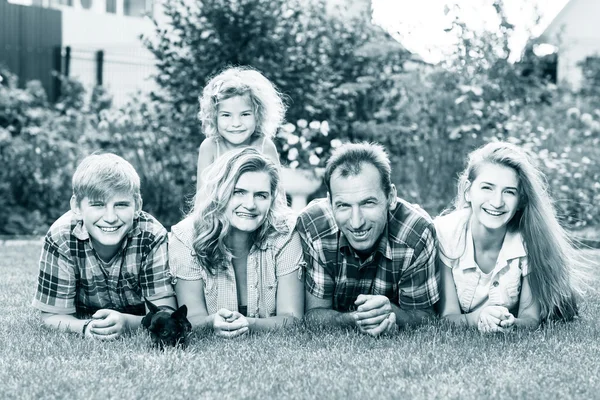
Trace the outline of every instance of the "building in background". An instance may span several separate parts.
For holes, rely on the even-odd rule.
[[[581,88],[583,76],[581,66],[592,59],[600,57],[600,25],[597,20],[600,15],[600,0],[570,0],[536,41],[538,48],[547,49],[554,48],[557,53],[557,79],[559,84],[567,84],[577,90]],[[541,50],[543,54],[549,50]]]
[[[4,0],[0,0],[4,11],[0,17],[0,24],[4,38],[0,40],[0,61],[4,61],[12,71],[24,80],[41,79],[49,94],[55,90],[46,83],[47,72],[38,75],[30,73],[27,66],[32,56],[36,55],[39,61],[34,64],[47,64],[46,60],[53,57],[54,48],[60,45],[63,60],[61,71],[79,79],[88,89],[99,83],[106,87],[113,96],[115,105],[123,104],[131,93],[152,88],[154,83],[149,77],[155,72],[153,55],[142,45],[140,34],[152,34],[154,26],[148,15],[153,15],[156,11],[151,0],[10,0],[10,4]],[[24,23],[20,18],[14,19],[15,15],[33,15]],[[49,34],[53,37],[53,41],[43,40]],[[56,59],[52,64],[57,70]],[[30,40],[31,37],[38,37],[38,40]],[[32,29],[32,25],[36,25],[38,29]],[[68,67],[64,66],[67,57]]]

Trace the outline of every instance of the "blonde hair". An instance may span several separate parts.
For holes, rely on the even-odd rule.
[[[232,67],[223,71],[211,79],[205,87],[199,100],[200,106],[198,117],[202,124],[202,129],[206,137],[218,136],[217,120],[218,108],[220,102],[235,96],[249,95],[257,122],[254,135],[273,138],[284,119],[286,108],[282,100],[282,96],[271,82],[259,72],[249,67]]]
[[[240,150],[231,151],[220,157],[203,173],[202,186],[198,191],[194,201],[194,205],[190,213],[194,222],[194,237],[193,246],[200,263],[208,272],[213,273],[225,262],[231,260],[232,254],[226,243],[226,239],[231,229],[230,223],[225,213],[238,179],[246,172],[264,172],[269,175],[271,183],[271,204],[265,220],[261,226],[253,235],[253,243],[260,245],[275,231],[281,233],[289,233],[291,228],[289,224],[291,212],[281,195],[282,191],[278,167],[272,161],[261,154],[255,148],[247,147]]]
[[[140,192],[140,178],[133,166],[123,158],[111,153],[104,153],[102,154],[92,154],[83,159],[77,168],[72,178],[73,194],[78,204],[84,198],[99,200],[105,200],[119,193],[124,193],[131,194],[134,198],[136,209],[141,209],[142,204],[142,200]]]
[[[515,170],[519,180],[519,203],[518,210],[508,224],[507,230],[520,232],[526,247],[529,272],[529,281],[533,296],[540,304],[542,320],[551,319],[572,320],[578,313],[577,300],[581,297],[583,260],[577,253],[573,243],[558,221],[553,203],[549,194],[545,177],[528,154],[522,149],[510,143],[502,142],[494,142],[483,146],[470,153],[468,157],[468,165],[459,177],[458,192],[453,205],[455,211],[471,207],[464,197],[484,164],[492,164],[504,166]]]

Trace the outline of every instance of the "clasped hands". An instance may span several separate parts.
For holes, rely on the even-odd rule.
[[[105,341],[117,339],[124,333],[129,330],[129,325],[127,316],[117,311],[108,309],[101,309],[92,314],[92,321],[87,326],[84,333],[86,338],[92,338]]]
[[[483,333],[498,332],[504,332],[515,324],[515,318],[506,307],[500,306],[487,306],[480,311],[478,322],[478,330]]]
[[[378,336],[382,334],[394,332],[397,328],[396,323],[396,316],[389,300],[386,296],[378,295],[366,295],[360,294],[354,303],[358,308],[351,314],[354,319],[356,327],[363,333],[373,336]]]
[[[248,319],[237,311],[232,311],[222,308],[213,315],[212,328],[215,334],[215,335],[226,338],[232,338],[240,336],[248,332],[249,328],[249,323]]]

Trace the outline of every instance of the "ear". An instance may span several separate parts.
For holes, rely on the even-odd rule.
[[[469,190],[470,192],[471,184],[473,184],[469,181],[466,181],[465,185],[464,194],[464,198],[467,203],[469,203],[471,202],[470,195]]]
[[[159,307],[158,307],[151,302],[144,298],[146,305],[146,306],[150,312],[151,313],[153,314],[158,312],[160,311]]]
[[[80,217],[81,213],[81,210],[79,206],[79,202],[74,194],[71,198],[70,201],[70,206],[71,210],[76,216]]]
[[[187,306],[185,305],[180,306],[174,313],[173,311],[172,318],[179,320],[183,320],[186,319],[187,315]]]
[[[388,200],[389,210],[392,211],[396,209],[397,203],[397,190],[394,184],[391,184],[391,189],[389,194],[388,195]]]

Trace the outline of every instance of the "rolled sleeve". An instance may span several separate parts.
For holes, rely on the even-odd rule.
[[[177,236],[171,233],[169,237],[169,249],[168,254],[170,273],[172,276],[178,279],[189,280],[198,280],[202,279],[206,282],[204,269],[199,264],[192,249],[185,245]]]
[[[323,299],[328,299],[333,297],[335,285],[334,279],[326,267],[327,265],[324,254],[316,249],[321,243],[320,241],[314,242],[310,241],[306,235],[299,231],[301,240],[303,258],[306,265],[305,288],[309,293],[318,298]]]
[[[62,248],[54,241],[50,235],[46,235],[39,263],[39,272],[37,289],[32,302],[32,306],[42,311],[57,314],[73,314],[76,312],[75,301],[77,283],[75,270],[76,266],[70,256],[67,248]]]
[[[433,306],[439,299],[439,275],[436,270],[437,245],[437,241],[434,229],[425,229],[421,236],[418,247],[415,250],[414,260],[411,265],[402,275],[399,285],[399,297],[400,307],[406,309],[421,309]]]
[[[284,276],[300,269],[304,263],[302,246],[299,234],[294,230],[289,238],[290,239],[285,241],[281,249],[276,256],[276,273],[277,277]]]
[[[167,236],[165,232],[165,235],[158,238],[150,250],[143,259],[140,271],[140,285],[143,295],[149,300],[155,300],[167,297],[173,296],[174,292],[169,274],[168,261],[168,253]]]

